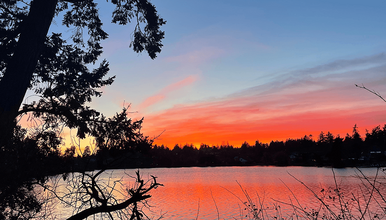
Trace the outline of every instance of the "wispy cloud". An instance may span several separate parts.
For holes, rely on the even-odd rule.
[[[201,64],[205,62],[209,62],[211,60],[219,57],[225,54],[225,50],[219,48],[213,47],[205,47],[203,48],[197,49],[183,54],[166,58],[167,63],[168,62],[177,62],[182,63],[186,65],[197,65]]]
[[[273,76],[268,82],[258,86],[249,88],[232,95],[241,95],[254,94],[252,95],[267,93],[274,93],[281,92],[285,90],[291,90],[291,92],[299,92],[303,93],[307,91],[313,91],[323,89],[327,87],[335,87],[333,88],[343,87],[347,85],[351,86],[355,84],[367,83],[374,84],[379,84],[376,82],[384,82],[386,79],[385,73],[386,67],[386,54],[382,53],[381,54],[348,60],[339,60],[309,68],[286,72]]]
[[[386,53],[375,54],[375,55],[358,58],[352,59],[342,59],[338,60],[328,63],[309,68],[297,70],[287,73],[292,76],[298,76],[305,77],[303,76],[311,77],[315,75],[322,74],[330,74],[339,72],[344,71],[354,70],[378,66],[381,64],[385,64],[386,57]]]
[[[265,84],[247,89],[223,98],[189,105],[179,105],[167,110],[149,115],[145,117],[147,135],[156,135],[165,130],[157,142],[172,145],[178,143],[197,143],[220,144],[227,141],[234,144],[239,144],[243,141],[254,141],[258,139],[262,141],[279,140],[290,138],[297,138],[310,133],[316,135],[321,131],[330,131],[334,133],[343,135],[347,132],[350,132],[355,123],[361,128],[368,128],[386,122],[385,103],[363,90],[356,88],[354,84],[363,82],[368,86],[375,89],[379,88],[379,82],[386,82],[386,58],[384,53],[372,56],[349,60],[336,61],[311,68],[295,71],[298,74],[284,74]],[[312,76],[312,73],[328,72],[326,74]],[[381,92],[386,92],[385,88]]]
[[[193,83],[197,80],[198,77],[195,75],[190,75],[184,79],[169,85],[162,89],[161,91],[154,95],[146,99],[140,104],[139,104],[138,108],[142,110],[147,108],[160,102],[165,99],[168,94],[180,89]]]

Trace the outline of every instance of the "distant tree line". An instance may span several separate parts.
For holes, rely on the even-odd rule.
[[[111,168],[165,167],[211,166],[267,165],[286,166],[329,166],[336,167],[359,166],[386,166],[386,124],[382,129],[379,125],[370,131],[366,131],[365,137],[361,136],[356,125],[355,125],[351,134],[346,134],[346,137],[335,136],[329,132],[326,133],[322,132],[315,138],[310,135],[306,135],[298,139],[288,139],[285,141],[272,141],[267,144],[256,141],[254,145],[245,142],[240,146],[226,145],[210,146],[202,143],[199,148],[191,144],[181,145],[175,145],[172,149],[163,145],[158,145],[145,142],[142,145],[137,143],[138,148],[134,149],[118,148],[100,148],[96,153],[91,153],[87,146],[82,155],[76,156],[76,147],[68,148],[61,157],[65,168],[71,171],[87,165],[89,169],[97,169],[109,163]],[[126,158],[121,160],[118,158]]]

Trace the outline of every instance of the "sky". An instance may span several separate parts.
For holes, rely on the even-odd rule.
[[[92,101],[91,106],[110,117],[125,106],[130,105],[130,117],[137,119],[144,117],[142,133],[155,139],[155,144],[169,146],[191,144],[198,146],[202,143],[212,145],[231,144],[239,147],[244,141],[253,144],[258,140],[264,143],[302,137],[311,134],[315,137],[322,131],[344,136],[352,131],[355,123],[363,136],[365,131],[386,123],[386,103],[371,93],[354,85],[363,85],[386,96],[386,5],[386,1],[360,1],[350,0],[330,1],[282,0],[272,1],[250,0],[237,1],[223,0],[153,0],[159,14],[168,22],[162,28],[165,32],[162,51],[154,61],[145,53],[137,54],[129,47],[132,37],[133,25],[121,26],[110,23],[113,6],[105,1],[100,1],[100,14],[109,38],[102,43],[104,50],[101,59],[107,59],[110,64],[110,76],[116,75],[116,81],[110,86],[103,88],[103,96]]]

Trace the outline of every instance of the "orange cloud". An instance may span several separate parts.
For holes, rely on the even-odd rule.
[[[377,125],[386,122],[386,117],[383,109],[379,105],[379,110],[375,111],[372,107],[365,107],[354,110],[344,110],[336,111],[332,110],[324,111],[313,111],[293,114],[275,117],[275,112],[265,119],[248,119],[248,111],[254,112],[252,109],[241,111],[231,108],[221,117],[216,117],[225,112],[217,108],[198,109],[193,107],[184,107],[184,109],[175,109],[167,111],[161,114],[148,117],[145,118],[145,122],[144,131],[147,135],[151,134],[155,136],[164,130],[166,131],[156,140],[155,144],[164,144],[172,148],[176,144],[197,144],[204,143],[214,145],[225,143],[229,143],[238,146],[245,141],[253,143],[257,140],[268,143],[272,140],[285,140],[289,138],[300,138],[311,133],[315,138],[322,131],[326,132],[329,131],[336,135],[339,134],[344,137],[346,133],[351,133],[353,125],[357,124],[361,130],[363,135],[364,128],[370,129]],[[196,112],[196,117],[191,113],[188,118],[183,112]]]
[[[386,82],[386,78],[383,74],[386,70],[384,65],[376,66],[384,55],[375,56],[354,60],[354,67],[358,67],[357,62],[362,62],[366,65],[375,64],[363,69],[349,69],[351,61],[343,60],[340,65],[337,61],[326,65],[290,73],[286,75],[282,75],[263,85],[250,88],[222,99],[188,105],[179,105],[165,111],[151,114],[145,116],[144,133],[150,137],[162,134],[154,143],[162,144],[172,147],[176,144],[197,144],[204,143],[212,145],[227,143],[239,146],[245,141],[252,143],[257,140],[268,143],[272,140],[285,140],[289,138],[299,138],[311,134],[316,137],[322,131],[329,131],[336,135],[344,135],[352,132],[352,128],[356,123],[363,135],[365,130],[386,123],[386,105],[379,99],[367,91],[354,87],[355,83],[362,82],[370,88],[376,89],[382,94],[386,94],[383,86]]]

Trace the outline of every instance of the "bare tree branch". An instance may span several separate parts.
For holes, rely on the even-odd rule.
[[[105,213],[109,214],[113,212],[125,209],[132,205],[132,214],[131,219],[140,218],[142,215],[138,209],[138,202],[140,202],[151,197],[151,195],[146,194],[151,190],[162,185],[156,181],[156,177],[152,176],[150,180],[145,182],[141,177],[138,170],[136,173],[136,179],[137,187],[126,190],[130,197],[124,201],[119,203],[112,195],[111,191],[106,192],[107,186],[103,186],[99,185],[96,179],[101,172],[94,175],[88,174],[83,175],[92,179],[90,184],[90,180],[82,179],[83,186],[82,187],[87,196],[88,200],[80,202],[85,203],[90,202],[90,207],[68,218],[68,220],[77,220],[84,219],[90,216],[100,213]],[[114,190],[115,185],[110,189]]]
[[[385,102],[386,102],[386,101],[379,93],[374,90],[371,90],[367,88],[362,84],[362,86],[360,86],[356,84],[354,85],[359,88],[364,89],[377,96]]]

